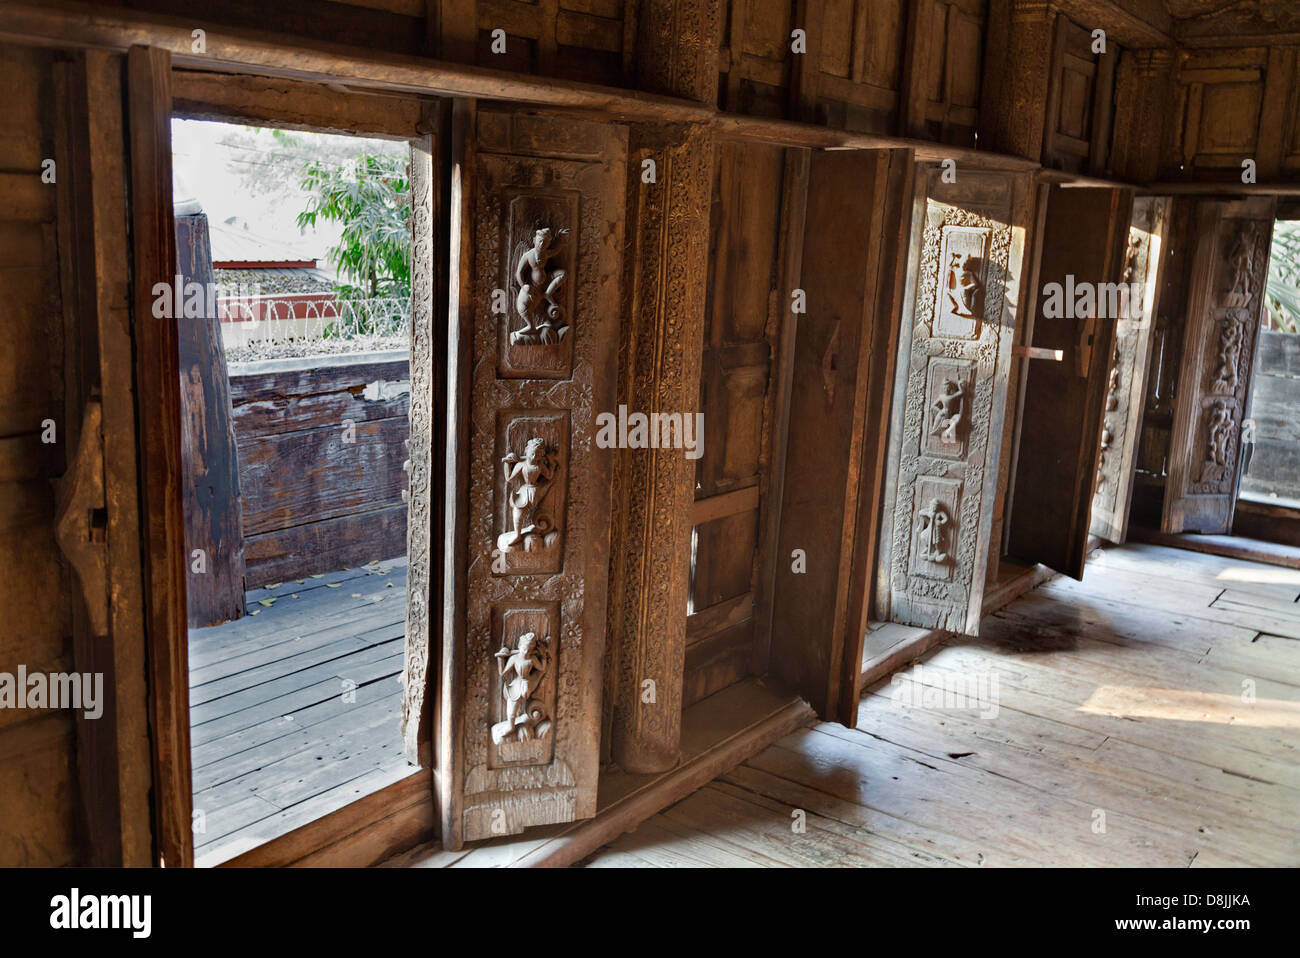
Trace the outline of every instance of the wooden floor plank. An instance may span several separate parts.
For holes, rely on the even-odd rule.
[[[1152,866],[1178,867],[1300,866],[1300,642],[1290,636],[1300,623],[1300,570],[1144,544],[1104,549],[1091,557],[1082,582],[1056,578],[983,620],[980,638],[950,637],[917,663],[865,691],[855,731],[828,722],[793,733],[582,863],[588,867],[756,864],[807,866],[889,864]],[[978,680],[992,696],[961,703],[952,693]],[[808,830],[792,842],[788,816],[797,809],[807,812]]]
[[[246,601],[258,614],[218,626],[190,631],[193,803],[204,826],[194,834],[198,864],[218,864],[410,775],[400,738],[401,686],[405,640],[405,559],[251,591]]]

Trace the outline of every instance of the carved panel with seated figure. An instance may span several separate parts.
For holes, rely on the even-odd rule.
[[[563,378],[569,374],[572,358],[572,332],[574,328],[574,296],[576,245],[581,238],[572,235],[572,225],[578,220],[579,200],[576,191],[550,192],[518,191],[511,195],[505,209],[506,246],[510,255],[501,263],[510,269],[500,288],[506,296],[494,295],[493,309],[500,323],[499,374],[504,378]]]

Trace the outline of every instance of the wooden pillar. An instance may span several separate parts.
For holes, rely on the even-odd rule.
[[[656,772],[673,768],[679,755],[695,463],[679,449],[628,449],[619,451],[615,476],[606,685],[606,719],[612,759],[630,772]],[[633,124],[630,129],[628,164],[629,280],[625,285],[625,325],[620,344],[619,402],[635,412],[698,412],[714,146],[712,132],[705,126]],[[639,6],[637,84],[644,90],[714,103],[717,96],[718,0],[689,4],[664,0],[648,0]],[[648,182],[646,160],[653,161],[653,182]]]
[[[178,331],[184,477],[186,555],[192,558],[187,586],[188,619],[190,627],[203,627],[241,618],[244,614],[244,556],[238,460],[231,411],[228,375],[220,319],[208,292],[214,285],[207,216],[203,212],[178,212],[175,224],[179,275],[185,291],[194,283],[204,290],[205,314],[197,317],[175,317]]]
[[[620,449],[615,481],[616,529],[612,539],[612,586],[609,622],[613,670],[612,758],[626,770],[640,772],[664,771],[676,765],[679,747],[695,465],[680,449]],[[629,153],[629,202],[633,232],[634,281],[628,284],[627,323],[620,349],[619,401],[631,411],[694,413],[698,408],[708,249],[710,182],[713,154],[712,133],[703,127],[649,127],[633,125]],[[657,183],[643,183],[640,172],[645,159],[655,160]]]
[[[1004,56],[987,56],[980,116],[981,147],[1034,160],[1041,159],[1051,67],[1051,55],[1054,24],[1057,14],[1053,0],[995,0],[990,9],[988,25],[988,50],[1005,50]]]

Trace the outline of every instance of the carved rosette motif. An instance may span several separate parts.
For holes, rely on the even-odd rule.
[[[903,398],[902,433],[898,450],[897,487],[892,511],[889,580],[891,587],[889,618],[921,625],[965,631],[977,570],[976,554],[986,499],[985,476],[990,456],[996,456],[998,437],[990,435],[995,408],[999,364],[1008,360],[1012,333],[1006,300],[1013,234],[1009,224],[984,212],[928,200],[914,303],[910,355]]]

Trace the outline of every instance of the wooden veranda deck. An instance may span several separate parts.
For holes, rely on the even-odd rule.
[[[249,615],[233,622],[189,632],[190,695],[196,864],[216,865],[411,774],[399,735],[406,610],[406,559],[400,558],[248,592]]]

